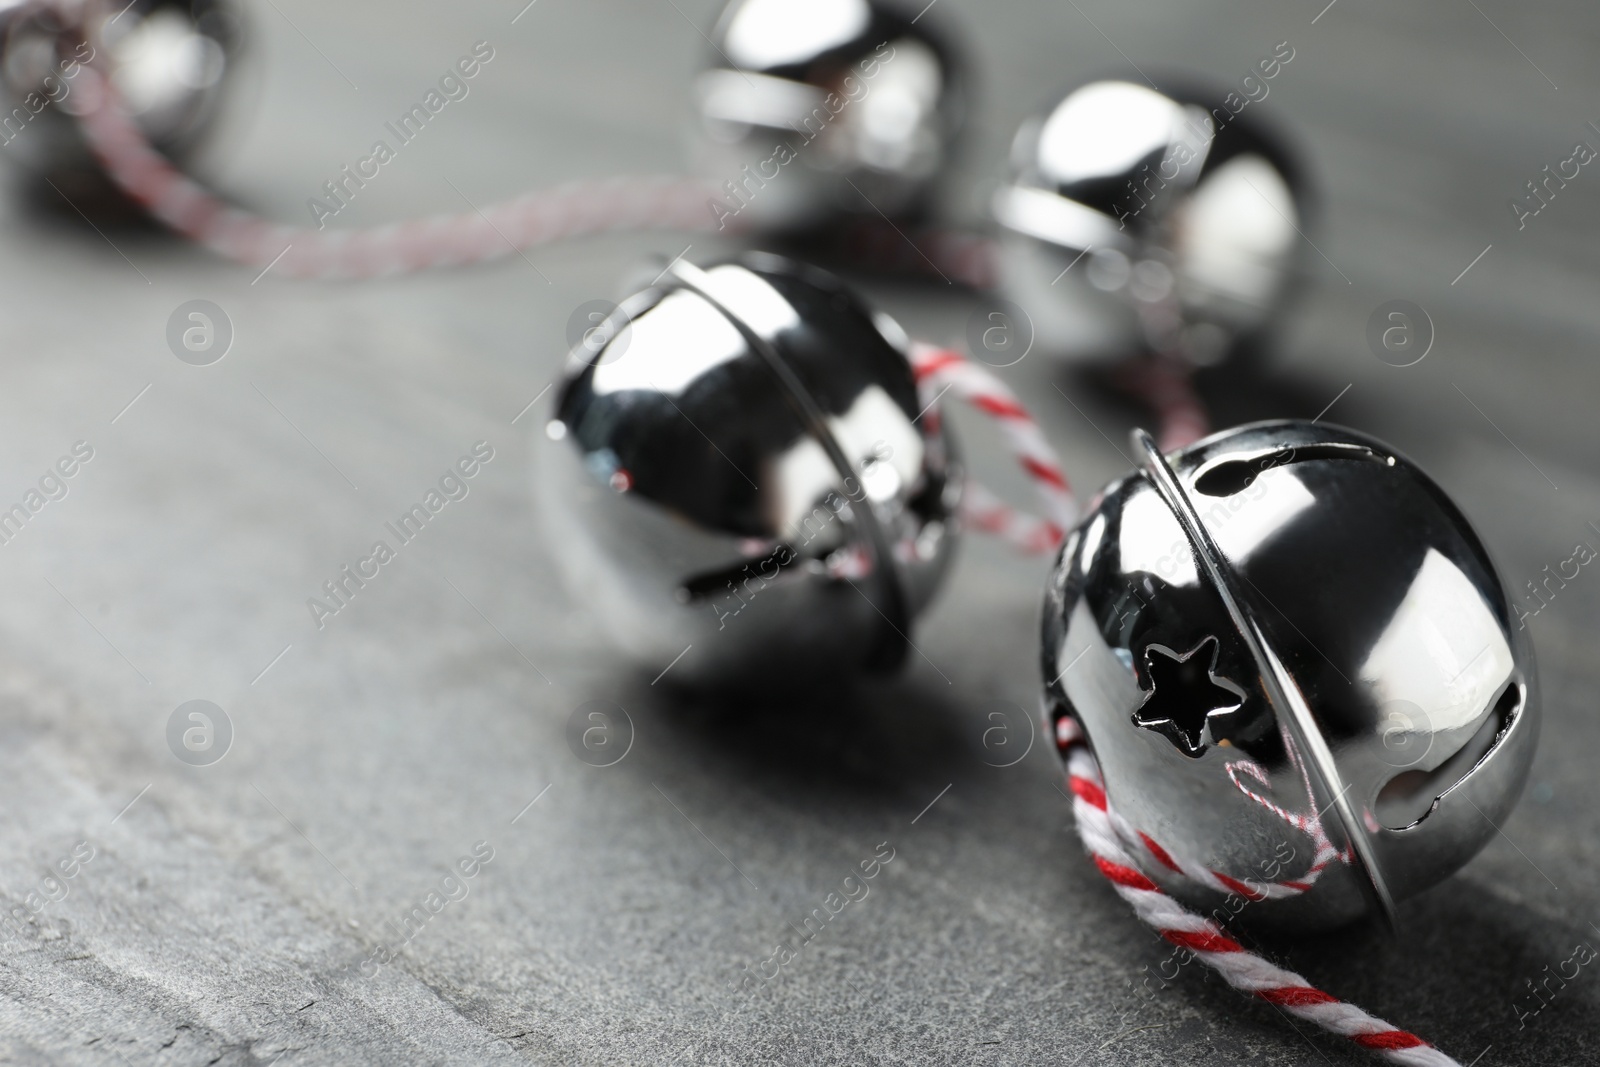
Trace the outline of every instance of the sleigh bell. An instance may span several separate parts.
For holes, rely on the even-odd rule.
[[[1539,714],[1533,653],[1483,544],[1442,489],[1390,446],[1349,431],[1301,422],[1273,422],[1231,429],[1164,458],[1142,432],[1135,435],[1139,469],[1112,483],[1066,544],[1048,587],[1042,628],[1046,705],[1061,730],[1082,729],[1104,772],[1107,800],[1131,849],[1148,859],[1147,873],[1175,895],[1208,912],[1225,905],[1264,925],[1316,927],[1382,914],[1457,870],[1493,836],[1520,794],[1537,741]]]
[[[1291,152],[1237,94],[1177,89],[1162,92],[1141,83],[1113,80],[1090,83],[1069,93],[1048,115],[1025,122],[1013,143],[1013,180],[995,196],[994,210],[1002,232],[1000,272],[1003,291],[1031,315],[1040,345],[1064,357],[1082,361],[1118,359],[1136,350],[1153,349],[1199,364],[1215,363],[1270,323],[1284,299],[1303,241],[1307,195]]]
[[[542,447],[542,509],[576,595],[599,614],[620,643],[645,666],[667,667],[677,682],[708,685],[837,677],[854,669],[890,669],[904,660],[914,620],[937,591],[951,560],[962,476],[948,430],[918,400],[904,333],[888,316],[870,310],[831,275],[777,257],[753,254],[703,270],[678,260],[626,301],[574,349]]]
[[[913,220],[927,209],[939,175],[949,164],[962,121],[964,82],[953,50],[932,26],[938,17],[919,18],[916,9],[886,0],[733,0],[712,33],[713,65],[697,77],[693,89],[699,121],[697,144],[700,169],[720,190],[711,205],[720,227],[796,234],[853,218]]]
[[[109,184],[95,181],[98,171],[70,113],[90,101],[72,99],[98,89],[79,75],[90,62],[110,75],[126,107],[154,146],[169,156],[180,157],[197,143],[214,121],[239,59],[241,40],[240,12],[234,0],[135,0],[130,4],[66,4],[23,1],[0,7],[0,105],[6,118],[1,136],[5,153],[28,170],[56,182],[59,188],[100,198],[110,194]],[[87,34],[80,20],[95,20]]]

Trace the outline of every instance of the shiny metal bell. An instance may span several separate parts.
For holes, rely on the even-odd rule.
[[[853,217],[914,219],[928,208],[941,172],[949,165],[963,117],[964,83],[956,55],[931,24],[938,20],[891,0],[732,0],[712,33],[714,65],[698,76],[692,89],[699,118],[696,146],[698,169],[722,191],[709,206],[719,226],[796,234]]]
[[[86,5],[80,10],[100,16],[99,45],[110,55],[91,57],[91,46],[64,32],[58,6],[29,0],[9,0],[0,6],[0,154],[55,181],[64,176],[91,174],[97,169],[71,117],[61,111],[71,108],[80,64],[91,58],[106,63],[127,107],[155,146],[170,156],[180,156],[200,139],[216,115],[225,83],[236,64],[241,42],[240,12],[236,0],[135,0],[128,4]]]
[[[671,667],[673,681],[692,684],[834,680],[856,668],[892,669],[905,657],[914,618],[932,599],[951,561],[962,478],[950,433],[918,400],[904,333],[887,315],[869,310],[832,275],[773,256],[753,254],[703,270],[678,260],[582,338],[574,350],[540,449],[541,510],[576,596],[599,613],[620,643],[645,665]]]
[[[1042,626],[1047,713],[1078,718],[1103,769],[1108,799],[1129,828],[1225,877],[1291,886],[1278,898],[1228,906],[1246,923],[1304,929],[1382,914],[1458,869],[1493,836],[1520,794],[1536,746],[1539,714],[1533,650],[1484,547],[1458,509],[1428,477],[1387,445],[1346,430],[1302,422],[1271,422],[1230,429],[1164,458],[1142,432],[1135,435],[1141,469],[1112,483],[1065,545],[1047,591]],[[1148,872],[1178,897],[1208,912],[1223,906],[1224,896],[1155,862]]]
[[[1223,359],[1238,341],[1267,326],[1280,306],[1302,250],[1306,194],[1290,150],[1246,109],[1235,113],[1223,103],[1241,97],[1176,88],[1161,91],[1132,81],[1096,81],[1070,92],[1047,116],[1024,122],[1013,144],[1013,180],[995,195],[994,211],[1001,228],[1000,283],[1005,295],[1028,312],[1043,350],[1081,362],[1108,361],[1148,347],[1204,365]]]

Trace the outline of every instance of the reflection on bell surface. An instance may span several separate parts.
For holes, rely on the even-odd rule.
[[[813,230],[850,217],[914,219],[929,208],[941,172],[948,167],[962,122],[964,82],[956,55],[935,28],[938,13],[919,18],[917,10],[891,0],[733,0],[712,33],[712,66],[698,76],[692,88],[699,120],[696,143],[698,170],[721,189],[708,208],[720,226],[790,234]]]
[[[97,44],[84,43],[77,28],[63,34],[63,24],[51,6],[29,0],[0,3],[0,107],[6,115],[0,133],[5,155],[36,174],[81,190],[97,168],[71,117],[61,111],[71,108],[78,66],[92,56],[91,48],[106,52],[91,58],[107,66],[124,103],[156,148],[177,159],[198,142],[217,114],[222,94],[238,58],[242,39],[241,15],[236,0],[141,0],[84,9],[101,13]],[[102,196],[110,187],[93,190]]]
[[[1042,655],[1049,714],[1078,718],[1103,769],[1108,797],[1130,827],[1227,878],[1278,883],[1291,888],[1239,910],[1246,923],[1309,929],[1392,912],[1394,902],[1427,889],[1466,863],[1494,834],[1520,794],[1538,737],[1539,708],[1532,648],[1480,539],[1440,488],[1394,449],[1348,430],[1301,422],[1272,422],[1230,429],[1165,458],[1140,434],[1135,443],[1142,469],[1113,482],[1065,546],[1045,596]],[[1206,911],[1222,903],[1219,895],[1160,869],[1151,871],[1173,894]]]
[[[1114,80],[1093,82],[1069,93],[1048,115],[1025,122],[1013,142],[1012,181],[995,196],[994,210],[1001,229],[1000,283],[1006,295],[1028,311],[1044,349],[1080,361],[1114,360],[1146,348],[1205,365],[1223,359],[1238,342],[1266,328],[1280,307],[1304,244],[1306,193],[1290,150],[1248,110],[1235,113],[1222,103],[1238,96]]]
[[[677,260],[576,346],[540,446],[541,510],[576,596],[603,618],[619,643],[644,665],[671,668],[676,683],[828,682],[858,669],[895,668],[906,656],[913,619],[932,599],[951,560],[961,477],[952,442],[934,407],[924,412],[907,358],[908,340],[891,318],[867,308],[830,274],[773,256],[753,254],[703,270]]]

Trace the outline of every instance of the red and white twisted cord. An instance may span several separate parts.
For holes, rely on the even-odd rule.
[[[1077,721],[1065,716],[1056,725],[1057,747],[1066,762],[1076,824],[1083,842],[1097,868],[1140,919],[1171,944],[1189,950],[1231,986],[1340,1036],[1394,1063],[1417,1067],[1460,1067],[1460,1063],[1409,1032],[1397,1028],[1317,988],[1299,976],[1250,951],[1224,933],[1216,923],[1183,907],[1148,878],[1125,846],[1119,822],[1108,801],[1100,768]],[[1168,854],[1143,834],[1139,836],[1151,853]],[[1239,882],[1229,890],[1248,896],[1246,883]],[[1166,864],[1179,871],[1178,863]]]
[[[1144,874],[1132,850],[1137,849],[1152,861],[1204,887],[1252,901],[1287,898],[1308,891],[1328,865],[1348,860],[1330,842],[1319,818],[1283,809],[1246,788],[1239,775],[1261,779],[1261,770],[1246,759],[1229,765],[1229,777],[1235,786],[1313,840],[1314,856],[1308,872],[1293,880],[1266,882],[1227,876],[1187,857],[1182,849],[1165,847],[1131,825],[1108,804],[1102,774],[1077,721],[1065,716],[1056,723],[1056,744],[1067,766],[1077,828],[1093,862],[1139,917],[1169,942],[1189,950],[1233,986],[1397,1063],[1417,1067],[1460,1067],[1459,1063],[1422,1040],[1310,985],[1305,979],[1244,948],[1216,923],[1183,907]],[[997,421],[1010,447],[1040,494],[1050,519],[1021,515],[985,496],[979,499],[978,510],[994,507],[1008,513],[990,526],[1023,546],[1055,540],[1076,521],[1077,507],[1056,455],[1016,396],[990,372],[955,352],[919,344],[913,348],[912,363],[929,417],[937,417],[936,399],[949,390]],[[968,521],[977,521],[970,507],[963,509]]]
[[[408,221],[353,232],[278,225],[232,206],[179,171],[153,147],[126,110],[110,79],[92,65],[81,70],[72,100],[75,114],[90,148],[118,187],[172,230],[239,264],[298,278],[357,279],[499,259],[545,243],[609,231],[659,228],[687,230],[708,228],[713,220],[705,204],[714,191],[703,181],[664,176],[613,179],[565,185],[526,194],[470,212]]]
[[[994,419],[1043,503],[1043,518],[1016,510],[977,482],[969,481],[961,514],[970,527],[1001,537],[1027,554],[1054,553],[1066,531],[1075,524],[1080,511],[1057,455],[1026,408],[997,375],[957,351],[921,344],[913,345],[911,360],[923,404],[928,408],[947,391]],[[1148,370],[1136,367],[1125,386],[1147,400],[1157,418],[1159,446],[1168,451],[1192,443],[1207,430],[1204,409],[1180,367],[1151,363]]]
[[[1002,537],[1026,552],[1038,554],[1053,552],[1078,518],[1078,506],[1057,455],[1026,408],[998,377],[957,352],[928,345],[915,344],[910,358],[923,404],[932,412],[934,403],[947,391],[994,419],[1007,444],[1035,488],[1046,514],[1041,518],[1015,510],[975,482],[968,482],[961,515],[973,527]]]

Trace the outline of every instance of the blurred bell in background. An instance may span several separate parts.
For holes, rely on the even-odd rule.
[[[702,270],[679,260],[622,303],[608,324],[574,348],[539,453],[540,511],[573,593],[600,613],[620,647],[654,671],[674,663],[674,685],[841,684],[860,671],[891,671],[906,660],[913,621],[933,600],[953,559],[963,474],[949,430],[920,402],[908,359],[909,340],[895,320],[868,307],[831,274],[771,255],[749,254]]]
[[[712,31],[711,65],[696,77],[692,89],[698,120],[694,150],[698,170],[723,188],[723,223],[769,238],[818,238],[862,220],[910,225],[926,220],[932,213],[959,142],[967,107],[967,78],[956,52],[937,28],[938,18],[889,0],[733,0]]]
[[[1013,141],[1011,181],[996,194],[992,207],[1001,232],[1000,289],[1031,316],[1041,349],[1075,363],[1105,364],[1148,350],[1193,366],[1211,366],[1264,337],[1279,317],[1295,279],[1309,207],[1302,167],[1283,136],[1245,110],[1235,114],[1225,104],[1230,94],[1188,86],[1175,79],[1159,90],[1134,81],[1098,80],[1071,91],[1049,113],[1025,121]]]
[[[244,39],[241,11],[235,0],[135,0],[127,4],[92,5],[84,9],[98,25],[99,44],[73,40],[73,34],[64,34],[61,17],[51,6],[30,0],[15,0],[0,7],[0,139],[12,164],[37,185],[31,192],[43,203],[59,199],[47,182],[80,209],[94,213],[136,211],[104,177],[70,116],[79,66],[101,48],[124,103],[157,149],[182,165],[210,130],[234,76]]]

